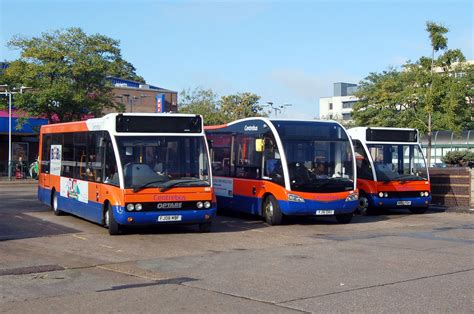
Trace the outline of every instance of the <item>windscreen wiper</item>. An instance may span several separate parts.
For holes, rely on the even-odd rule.
[[[192,180],[185,180],[175,181],[173,182],[169,181],[169,183],[161,186],[160,188],[160,192],[163,192],[177,185],[183,184],[186,183],[198,182],[198,181],[202,182],[206,182],[208,185],[207,181],[202,180],[198,179],[194,179]]]
[[[146,184],[139,186],[137,186],[133,187],[133,192],[135,192],[135,193],[151,185],[156,183],[160,183],[167,182],[166,180],[160,179],[161,180],[156,180],[148,182]]]

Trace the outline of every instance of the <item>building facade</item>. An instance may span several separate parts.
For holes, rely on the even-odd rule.
[[[177,93],[178,92],[147,84],[110,76],[106,79],[113,85],[112,93],[115,102],[123,105],[124,112],[144,112],[148,113],[165,112],[177,112]],[[116,112],[116,110],[109,110],[104,111],[105,115],[107,113]]]
[[[338,120],[348,122],[352,121],[352,117],[351,115],[353,106],[359,99],[353,95],[357,89],[357,85],[350,83],[338,82],[333,84],[333,97],[328,97],[320,98],[319,104],[320,108],[320,118],[323,119],[334,120]]]
[[[156,86],[110,76],[106,78],[112,86],[112,93],[114,101],[123,106],[123,112],[144,112],[148,113],[165,112],[177,112],[177,92]],[[12,155],[11,166],[13,175],[20,161],[24,166],[23,170],[27,169],[29,165],[37,159],[38,154],[39,130],[41,125],[48,124],[48,120],[43,117],[27,117],[16,111],[14,101],[16,96],[12,95],[12,135],[11,139]],[[0,176],[6,176],[8,173],[9,119],[8,110],[0,110]],[[9,66],[5,63],[0,63],[0,71]],[[104,110],[104,114],[117,111],[114,109]]]

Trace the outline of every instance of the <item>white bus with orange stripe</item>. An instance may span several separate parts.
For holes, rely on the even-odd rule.
[[[171,114],[109,114],[104,117],[75,122],[45,125],[40,130],[40,168],[38,192],[38,199],[51,207],[55,214],[69,213],[105,226],[109,229],[110,234],[119,234],[125,226],[163,224],[198,224],[201,232],[209,232],[217,208],[212,184],[211,170],[207,143],[204,134],[202,117],[197,115]]]

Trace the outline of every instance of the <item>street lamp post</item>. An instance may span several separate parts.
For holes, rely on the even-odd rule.
[[[12,123],[12,95],[17,93],[19,92],[9,91],[8,89],[8,85],[4,84],[6,85],[0,85],[0,87],[6,88],[5,89],[5,91],[1,93],[7,96],[8,96],[8,150],[8,178],[11,182],[12,176]],[[31,87],[20,86],[20,93],[23,93],[23,90],[28,89]]]
[[[281,113],[284,108],[287,107],[292,106],[292,104],[285,104],[277,106],[274,106],[274,103],[270,101],[266,103],[270,106],[270,109],[274,110],[275,118],[277,117],[278,112]]]

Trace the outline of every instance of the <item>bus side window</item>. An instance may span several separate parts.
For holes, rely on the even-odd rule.
[[[247,135],[240,135],[236,137],[236,146],[235,150],[236,156],[236,163],[235,176],[238,177],[253,179],[257,179],[261,178],[262,152],[257,152],[255,144],[255,139],[258,137]]]
[[[266,134],[264,139],[265,147],[264,145],[263,162],[263,177],[270,180],[275,183],[284,186],[284,181],[283,170],[279,151],[275,140],[272,134]]]
[[[211,160],[213,175],[220,176],[230,176],[231,162],[231,152],[232,134],[209,134],[208,137],[212,142],[211,151]]]
[[[41,173],[49,173],[50,169],[50,159],[51,139],[51,135],[43,135],[42,140],[42,147],[41,168]]]
[[[119,186],[118,168],[117,165],[114,151],[110,136],[108,132],[104,132],[104,138],[102,142],[102,145],[104,153],[104,167],[103,182],[112,185]]]
[[[362,144],[359,140],[353,140],[357,170],[357,177],[361,179],[373,180],[372,168],[369,161],[368,157]]]

